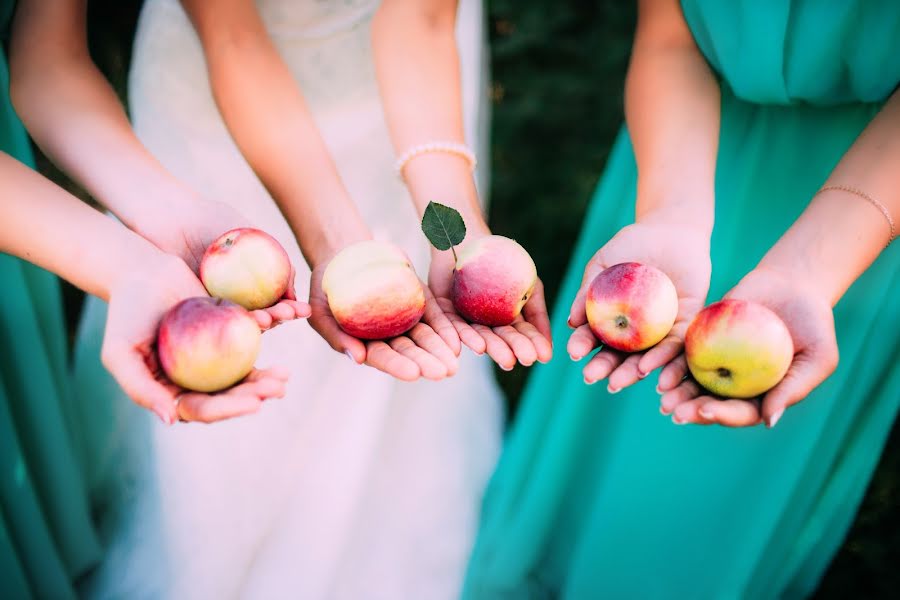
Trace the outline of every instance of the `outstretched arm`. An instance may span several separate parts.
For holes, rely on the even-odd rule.
[[[225,123],[243,155],[277,203],[294,231],[304,255],[312,268],[310,299],[313,311],[310,323],[335,350],[346,353],[356,362],[369,364],[403,379],[415,379],[420,376],[439,379],[455,371],[456,359],[446,342],[437,337],[431,326],[440,331],[453,330],[439,310],[426,310],[426,322],[416,326],[411,334],[423,342],[417,347],[405,336],[389,342],[364,342],[341,331],[329,310],[321,286],[322,274],[329,260],[344,247],[372,236],[347,191],[297,84],[269,36],[252,0],[224,0],[213,3],[202,0],[182,0],[203,45],[214,96]],[[440,362],[419,350],[425,346],[438,349]]]
[[[675,410],[683,422],[716,423],[732,426],[751,426],[763,421],[771,427],[777,423],[787,408],[804,399],[835,370],[839,356],[834,327],[832,308],[851,285],[884,250],[892,235],[897,235],[900,218],[900,190],[897,186],[897,173],[900,166],[900,91],[896,91],[843,157],[806,210],[761,260],[727,296],[757,301],[771,308],[787,325],[794,341],[795,357],[784,379],[764,396],[761,404],[739,400],[719,401],[707,395],[688,380],[664,396],[663,403]],[[677,360],[662,374],[673,383],[686,373],[686,365]]]
[[[609,390],[616,392],[671,361],[681,353],[685,331],[693,316],[702,308],[709,288],[710,272],[709,244],[714,218],[714,181],[720,117],[720,95],[717,82],[694,41],[677,0],[642,0],[626,86],[626,119],[638,168],[635,223],[618,232],[588,263],[581,287],[571,308],[570,325],[575,329],[567,347],[572,358],[579,361],[600,344],[586,323],[585,300],[588,286],[601,271],[617,263],[634,261],[652,265],[664,271],[674,282],[679,298],[678,318],[669,336],[648,351],[629,355],[604,348],[585,365],[584,377],[588,384],[609,377]]]
[[[166,311],[182,299],[206,295],[202,285],[182,260],[161,251],[145,239],[96,211],[4,153],[0,152],[0,197],[4,198],[0,219],[0,251],[19,256],[64,278],[83,290],[109,302],[109,309],[102,351],[103,364],[131,398],[140,405],[155,412],[163,422],[170,424],[177,418],[210,422],[256,411],[264,398],[282,395],[287,374],[278,369],[254,372],[245,382],[214,396],[186,392],[164,379],[153,349],[158,322]]]
[[[373,21],[373,47],[379,86],[394,147],[398,155],[427,142],[465,143],[463,119],[460,64],[455,35],[457,0],[425,0],[414,2],[403,0],[384,0]],[[455,266],[450,253],[433,251],[429,284],[466,344],[479,353],[487,351],[504,369],[510,370],[518,361],[528,366],[538,360],[545,362],[551,358],[550,331],[541,283],[537,283],[534,294],[523,310],[524,318],[519,318],[511,326],[492,328],[468,324],[456,314],[449,299],[452,272]],[[490,233],[481,210],[470,163],[460,154],[434,152],[421,154],[406,163],[402,173],[418,212],[422,215],[428,203],[434,201],[453,207],[461,213],[468,229],[463,246]]]

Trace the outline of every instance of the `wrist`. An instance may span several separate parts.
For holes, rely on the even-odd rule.
[[[636,205],[636,222],[645,223],[662,223],[670,225],[675,224],[691,228],[710,238],[713,229],[715,208],[714,201],[714,191],[712,186],[702,186],[702,190],[695,186],[683,187],[675,185],[664,190],[659,190],[651,185],[639,182]]]

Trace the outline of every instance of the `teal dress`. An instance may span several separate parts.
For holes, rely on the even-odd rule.
[[[486,497],[482,525],[466,581],[466,598],[754,598],[803,597],[812,593],[849,528],[898,411],[900,383],[900,243],[893,244],[853,285],[834,310],[841,358],[837,371],[803,402],[788,411],[775,429],[678,426],[659,414],[655,375],[613,396],[600,385],[585,386],[579,365],[559,351],[551,363],[535,370],[524,395],[522,408]],[[722,112],[716,187],[716,221],[712,239],[713,276],[709,299],[718,299],[747,273],[790,225],[900,81],[900,3],[892,0],[827,1],[809,0],[683,0],[683,13],[701,50],[722,82]],[[621,130],[585,221],[554,315],[555,348],[564,348],[570,332],[565,320],[588,258],[633,216],[637,171],[627,131]]]
[[[4,282],[0,305],[0,597],[14,599],[34,597],[60,599],[75,597],[74,581],[98,562],[101,552],[91,516],[83,444],[78,433],[79,417],[71,401],[65,326],[58,280],[49,273],[11,256],[0,254],[0,281]],[[7,60],[0,46],[0,150],[29,165],[33,164],[28,139],[9,101]],[[12,1],[0,0],[0,35],[5,31],[12,9]]]

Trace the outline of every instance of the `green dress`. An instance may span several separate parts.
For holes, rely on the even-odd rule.
[[[775,429],[678,426],[659,414],[656,375],[612,397],[601,385],[585,386],[579,365],[559,351],[551,363],[535,370],[524,395],[522,408],[486,497],[482,526],[465,585],[467,598],[752,598],[803,597],[812,593],[851,524],[900,405],[900,243],[895,243],[858,279],[834,310],[841,357],[837,371],[803,402],[788,411]],[[716,187],[716,222],[712,240],[713,276],[709,300],[718,299],[742,277],[793,222],[845,152],[900,81],[900,3],[891,0],[846,2],[811,0],[683,0],[684,15],[702,52],[722,81],[722,113]],[[565,320],[588,258],[633,216],[637,172],[627,132],[622,129],[588,213],[554,315],[555,348],[564,348],[570,332]]]
[[[0,253],[0,281],[4,282],[0,303],[0,598],[75,598],[74,580],[96,563],[101,554],[90,513],[82,446],[75,424],[79,418],[71,402],[66,333],[58,281],[50,273],[10,256]],[[7,64],[0,46],[0,150],[29,165],[33,164],[28,138],[9,101]],[[12,9],[12,1],[0,0],[0,35],[5,31]]]

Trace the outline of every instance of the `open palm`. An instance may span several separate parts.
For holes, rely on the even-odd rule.
[[[283,397],[287,371],[277,368],[253,372],[238,385],[215,394],[197,393],[182,389],[167,379],[161,369],[156,355],[155,344],[158,325],[166,311],[182,300],[192,297],[207,295],[201,283],[181,259],[167,256],[159,264],[141,265],[111,290],[101,358],[104,365],[126,393],[138,404],[155,412],[163,422],[170,424],[177,420],[211,422],[255,412],[266,398]]]
[[[342,330],[330,309],[322,284],[325,269],[328,263],[325,261],[311,272],[309,304],[311,308],[310,325],[334,350],[344,353],[358,364],[365,364],[405,381],[413,381],[421,377],[433,380],[439,380],[452,375],[457,371],[460,342],[456,331],[439,306],[428,288],[423,285],[426,298],[425,312],[422,320],[406,333],[387,340],[362,340],[352,336]]]
[[[718,424],[735,427],[756,425],[763,421],[771,427],[779,420],[785,409],[803,399],[833,372],[837,365],[838,353],[832,309],[828,300],[796,279],[774,270],[759,267],[746,275],[739,284],[728,293],[725,297],[753,301],[768,307],[784,321],[793,340],[795,356],[783,380],[761,398],[748,400],[718,398],[705,391],[692,378],[682,379],[689,373],[683,355],[667,367],[660,375],[660,389],[665,392],[661,400],[663,412],[673,412],[673,418],[677,423]]]
[[[489,327],[468,322],[457,313],[450,299],[455,262],[450,252],[433,255],[429,275],[429,285],[440,307],[453,325],[463,343],[478,354],[487,353],[502,369],[509,371],[518,363],[529,366],[537,361],[548,362],[552,356],[550,324],[545,302],[542,282],[538,280],[531,296],[523,308],[522,312],[509,326]]]
[[[702,309],[708,292],[711,272],[708,233],[683,225],[637,223],[623,228],[593,256],[586,267],[583,281],[571,308],[569,324],[574,330],[566,347],[573,360],[580,360],[601,344],[587,324],[585,305],[587,290],[594,278],[606,268],[625,262],[637,262],[657,267],[669,276],[677,290],[679,306],[676,320],[670,333],[659,343],[646,351],[630,354],[603,347],[584,367],[583,374],[586,382],[593,383],[608,377],[610,391],[615,392],[633,384],[654,370],[668,364],[681,354],[688,325],[695,315]]]

